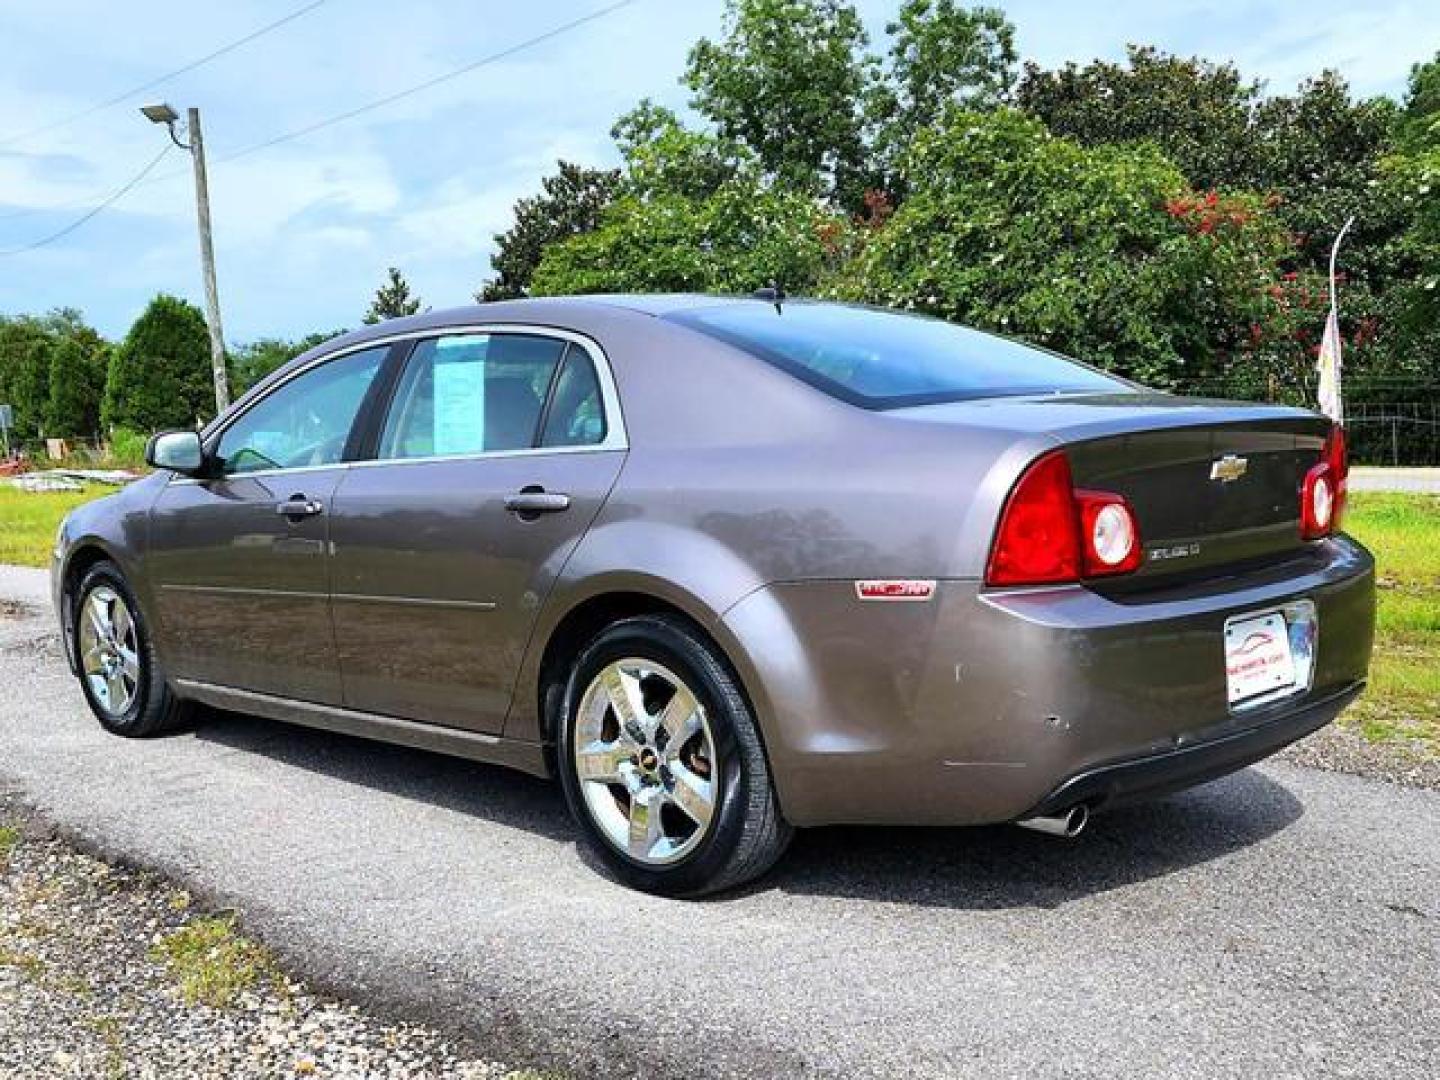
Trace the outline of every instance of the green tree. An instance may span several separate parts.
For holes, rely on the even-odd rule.
[[[13,437],[23,440],[36,440],[44,432],[44,414],[49,395],[48,350],[53,336],[41,319],[23,315],[0,323],[0,402],[12,405],[14,426]]]
[[[100,432],[100,412],[105,383],[108,356],[106,347],[102,344],[87,350],[82,336],[56,336],[48,345],[48,399],[44,416],[45,434],[61,437],[92,437]]]
[[[1210,188],[1231,184],[1254,173],[1255,148],[1250,129],[1251,114],[1259,95],[1259,83],[1245,80],[1234,65],[1169,55],[1152,48],[1131,45],[1126,64],[1096,60],[1082,67],[1073,63],[1052,71],[1028,62],[1015,94],[1019,107],[1042,120],[1052,132],[1088,146],[1149,141],[1159,146],[1196,188]]]
[[[362,321],[368,325],[391,319],[412,315],[418,312],[421,306],[420,298],[412,296],[410,286],[398,268],[388,267],[386,282],[377,291]]]
[[[10,320],[0,319],[0,401],[14,405],[17,436],[33,441],[43,435],[74,436],[94,433],[103,383],[106,342],[74,308],[57,308],[43,316],[23,315]],[[79,367],[66,363],[66,379],[58,385],[53,363],[57,348],[66,342],[75,344],[83,361]],[[65,403],[57,414],[51,406],[58,396]]]
[[[707,194],[655,189],[644,195],[628,194],[616,200],[603,214],[598,228],[547,247],[534,277],[533,290],[537,295],[618,291],[679,291],[747,293],[774,280],[791,290],[813,289],[843,257],[851,228],[846,218],[822,207],[811,195],[770,185],[753,162]]]
[[[1344,79],[1337,72],[1328,71],[1301,84],[1296,94],[1272,97],[1257,105],[1252,123],[1253,159],[1250,173],[1227,181],[1279,196],[1277,214],[1299,239],[1299,258],[1317,271],[1326,270],[1332,240],[1349,215],[1357,215],[1356,225],[1347,242],[1346,266],[1351,284],[1361,281],[1384,285],[1383,246],[1399,225],[1389,207],[1374,198],[1379,162],[1387,147],[1396,112],[1395,103],[1385,98],[1354,100]]]
[[[923,130],[903,163],[911,194],[831,290],[843,297],[925,312],[1034,341],[1128,376],[1161,385],[1266,365],[1291,370],[1297,351],[1267,331],[1280,309],[1270,292],[1289,239],[1255,197],[1194,193],[1179,170],[1153,146],[1088,148],[1054,136],[1035,120],[1003,108],[989,113],[955,113],[935,128]]]
[[[647,99],[616,122],[611,132],[624,159],[624,167],[616,192],[645,198],[661,194],[680,195],[690,198],[707,198],[738,177],[743,169],[755,170],[755,154],[734,141],[708,132],[686,128],[674,111],[654,104]]]
[[[868,38],[854,6],[841,0],[727,0],[723,37],[718,41],[702,39],[691,49],[684,80],[693,92],[692,105],[714,124],[720,135],[753,150],[762,168],[784,186],[801,192],[834,194],[857,206],[868,167],[864,136],[864,103],[876,75],[877,61],[867,52]]]
[[[1404,104],[1399,119],[1397,135],[1401,143],[1411,150],[1440,144],[1440,52],[1431,61],[1414,65],[1410,73]]]
[[[1440,368],[1440,144],[1394,153],[1382,162],[1380,199],[1397,214],[1402,224],[1386,250],[1394,278],[1381,300],[1385,317],[1379,327],[1389,366],[1395,372],[1422,376],[1431,382]],[[1434,116],[1440,125],[1440,110]]]
[[[885,26],[891,40],[887,78],[875,86],[870,108],[878,155],[890,173],[899,154],[912,143],[917,133],[952,106],[981,111],[1004,102],[1016,78],[1017,55],[1014,40],[1014,28],[1001,10],[988,7],[967,8],[953,0],[904,0],[895,20]]]
[[[1327,274],[1331,243],[1349,215],[1357,216],[1340,261],[1344,279],[1343,329],[1348,337],[1347,364],[1353,373],[1370,366],[1391,366],[1393,350],[1415,347],[1397,334],[1394,289],[1404,290],[1414,271],[1412,254],[1394,240],[1404,230],[1404,187],[1383,185],[1379,168],[1395,129],[1396,103],[1383,98],[1355,99],[1341,76],[1328,71],[1302,83],[1295,93],[1264,98],[1233,66],[1165,55],[1150,49],[1132,48],[1128,64],[1093,63],[1044,73],[1031,64],[1018,90],[1018,101],[1055,131],[1088,146],[1150,142],[1164,149],[1197,189],[1248,189],[1264,194],[1271,202],[1270,213],[1296,240],[1286,259],[1291,276],[1281,301],[1292,304],[1295,339],[1313,348],[1324,319],[1324,310],[1309,310],[1307,280]]]
[[[111,357],[102,409],[104,427],[122,427],[141,432],[188,427],[214,414],[214,396],[208,330],[203,316],[196,306],[171,295],[159,294],[150,303]]]
[[[507,231],[494,235],[497,249],[490,262],[497,276],[485,283],[476,299],[484,302],[527,296],[533,274],[547,245],[596,228],[601,211],[615,198],[621,175],[618,169],[593,169],[561,160],[556,173],[541,180],[541,194],[521,199],[515,204],[513,225]]]

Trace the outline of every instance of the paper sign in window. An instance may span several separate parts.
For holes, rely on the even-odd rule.
[[[438,455],[478,453],[484,450],[485,396],[484,362],[477,359],[448,361],[444,356],[438,356],[434,371],[434,407],[433,452]]]

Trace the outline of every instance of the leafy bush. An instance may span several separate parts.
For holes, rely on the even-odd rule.
[[[844,219],[824,211],[809,197],[776,190],[765,191],[743,183],[731,183],[704,200],[666,194],[647,201],[628,196],[606,210],[600,228],[548,248],[538,268],[532,286],[535,295],[620,291],[748,293],[775,280],[792,289],[812,289],[820,281],[837,246],[833,236],[845,228]]]
[[[109,446],[109,458],[116,467],[136,468],[143,467],[145,463],[145,453],[148,437],[127,428],[117,427],[111,431]]]
[[[1180,377],[1216,373],[1253,347],[1248,330],[1273,318],[1275,308],[1267,291],[1288,240],[1254,197],[1192,193],[1177,168],[1153,147],[1087,149],[1050,134],[1041,123],[1008,109],[982,114],[955,112],[920,136],[903,162],[910,195],[829,290],[840,297],[921,311],[1031,340],[1140,380],[1165,385]]]
[[[535,272],[531,291],[537,295],[615,291],[681,291],[746,293],[776,280],[789,289],[814,289],[844,255],[850,226],[847,217],[828,208],[811,195],[768,182],[753,155],[724,139],[684,129],[669,111],[644,105],[615,129],[627,158],[627,177],[622,195],[600,212],[598,228],[547,246]]]

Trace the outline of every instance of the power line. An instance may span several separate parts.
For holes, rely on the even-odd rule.
[[[324,4],[326,0],[313,1],[260,28],[176,69],[61,119],[0,139],[0,148],[44,132],[68,125],[133,97],[198,68],[243,46],[285,25]]]
[[[552,29],[465,65],[329,118],[309,124],[217,158],[217,164],[228,162],[341,123],[408,97],[519,53],[632,5],[637,0],[619,0],[614,3],[583,16],[578,17]]]
[[[172,144],[166,143],[158,154],[139,172],[102,202],[77,219],[58,231],[29,244],[16,248],[0,251],[0,257],[19,255],[47,245],[73,232],[121,198],[142,181],[159,163],[172,148]]]
[[[602,8],[481,58],[365,104],[216,158],[215,165],[223,164],[338,124],[393,103],[524,51],[634,4],[638,0],[618,0]],[[163,156],[163,152],[139,174],[99,205],[59,232],[25,247],[0,252],[0,256],[19,254],[47,244],[73,231],[139,184]],[[0,215],[0,221],[38,211],[26,210],[8,215]],[[177,172],[155,177],[156,181],[178,176]],[[304,8],[290,17],[303,13]]]

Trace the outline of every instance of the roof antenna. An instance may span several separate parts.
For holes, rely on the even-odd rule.
[[[773,280],[768,286],[755,290],[752,294],[752,298],[769,302],[773,304],[778,314],[783,314],[782,305],[787,298],[787,294],[777,281]]]

